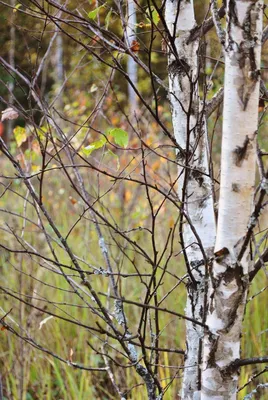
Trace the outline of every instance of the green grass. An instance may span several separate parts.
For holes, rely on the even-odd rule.
[[[65,364],[19,340],[9,330],[2,330],[0,334],[0,365],[5,395],[6,399],[23,400],[85,400],[89,399],[110,400],[118,398],[106,373],[79,370]],[[103,322],[88,310],[83,303],[71,290],[64,278],[44,268],[44,262],[42,268],[29,256],[1,251],[1,286],[16,293],[20,292],[27,296],[35,296],[35,300],[25,297],[27,301],[58,314],[92,326],[98,321],[104,326]],[[93,353],[88,343],[102,352],[102,343],[95,334],[84,328],[53,318],[49,320],[39,330],[40,324],[48,315],[23,304],[1,291],[1,308],[7,312],[12,308],[11,317],[17,322],[41,345],[68,361],[71,351],[73,361],[87,366],[104,367],[104,362],[102,357]],[[63,180],[62,175],[53,173],[44,185],[44,203],[61,233],[65,236],[83,211],[83,206],[67,182]],[[259,334],[266,329],[267,313],[267,290],[248,303],[244,324],[242,343],[242,358],[264,355],[267,350],[266,342],[267,332]],[[140,224],[147,227],[148,222],[144,215],[147,205],[143,193],[135,199],[135,188],[131,188],[130,199],[123,210],[119,190],[107,195],[104,202],[109,209],[101,208],[108,217],[110,212],[128,229],[136,228]],[[74,228],[68,239],[71,249],[82,259],[99,267],[103,267],[103,261],[98,245],[98,239],[89,215]],[[184,321],[163,312],[160,317],[160,327],[162,331],[159,346],[169,348],[185,348],[184,338],[185,332]],[[113,368],[116,380],[122,390],[133,387],[128,398],[139,400],[145,400],[145,388],[133,368]],[[18,248],[18,242],[12,233],[7,233],[10,228],[19,236],[22,231],[22,220],[1,211],[0,216],[1,227],[6,229],[1,234],[1,243],[11,248]],[[136,301],[143,302],[146,286],[136,277],[131,279],[122,278],[119,283],[120,292],[127,298]],[[26,222],[23,238],[49,258],[53,258],[44,237],[36,225]],[[121,254],[112,238],[112,233],[103,227],[112,257],[112,263],[124,272],[135,273],[135,270],[128,259]],[[157,247],[161,250],[174,214],[174,209],[166,204],[164,211],[158,216],[156,237]],[[185,287],[182,285],[164,301],[163,306],[183,314],[186,296]],[[23,200],[11,192],[0,199],[0,207],[21,214],[25,212]],[[128,305],[125,307],[130,329],[135,333],[142,309]],[[183,366],[183,356],[171,353],[161,353],[159,364],[167,366]],[[46,228],[52,239],[51,243],[60,261],[67,265],[71,264],[66,252],[59,248],[55,235],[44,219]],[[125,252],[136,264],[143,273],[151,273],[151,267],[144,259],[126,246]],[[150,237],[147,230],[140,231],[133,231],[133,238],[152,255]],[[106,292],[109,284],[108,278],[101,275],[90,275],[89,279],[97,292]],[[167,269],[173,274],[181,276],[185,273],[182,257],[173,256]],[[176,282],[176,278],[167,273],[159,290],[159,298],[163,297]],[[262,370],[263,365],[241,368],[240,386],[244,384],[252,374]],[[177,399],[181,384],[181,373],[174,381],[164,399]],[[159,375],[163,385],[167,385],[174,374],[175,369],[159,367]],[[264,274],[261,272],[252,284],[250,291],[251,295],[262,289],[264,285]],[[238,394],[240,400],[266,378],[263,374]],[[28,205],[26,211],[28,217],[38,223],[33,207]],[[119,364],[127,364],[126,359],[118,353],[110,352]],[[12,187],[25,196],[26,192],[21,183],[15,182]],[[179,244],[177,239],[174,245],[174,255],[179,251]],[[8,319],[6,320],[23,335],[23,331]],[[109,339],[109,343],[119,350],[119,345],[114,341]],[[121,246],[127,245],[122,238],[116,237]],[[23,384],[23,396],[20,395],[20,379]],[[78,203],[73,204],[69,199],[71,195]],[[6,167],[6,174],[10,175],[11,171]],[[102,300],[105,305],[107,301],[102,296]],[[86,269],[87,264],[80,263]],[[108,340],[104,335],[101,340]],[[136,202],[133,207],[133,197]],[[144,278],[145,283],[150,278]],[[161,271],[156,276],[160,277]]]

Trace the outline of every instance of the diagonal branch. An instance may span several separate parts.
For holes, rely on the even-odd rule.
[[[209,17],[205,22],[198,26],[193,29],[187,43],[188,44],[203,36],[211,30],[214,26],[214,24],[213,17]],[[224,5],[218,9],[217,12],[218,18],[220,19],[224,17],[226,13],[225,5]]]
[[[254,266],[254,268],[249,274],[249,281],[251,282],[259,271],[263,266],[267,261],[268,263],[268,247],[262,254],[257,261]]]
[[[268,39],[268,24],[263,31],[262,36],[262,45],[264,45],[264,44]]]
[[[264,356],[262,357],[255,357],[244,359],[237,359],[226,367],[224,369],[225,373],[227,371],[234,371],[242,367],[243,366],[259,364],[264,363],[268,363],[268,356]]]
[[[211,10],[213,22],[216,30],[217,35],[221,44],[224,46],[225,42],[225,33],[224,29],[223,29],[220,21],[221,17],[219,15],[219,11],[217,8],[217,0],[211,0]]]
[[[187,43],[188,44],[194,41],[198,38],[200,38],[210,31],[214,26],[214,24],[213,17],[210,17],[203,23],[199,25],[193,29]],[[218,9],[216,15],[217,13],[217,19],[219,20],[225,17],[226,13],[226,9],[224,4],[223,6]],[[266,44],[265,43],[268,39],[268,26],[265,26],[267,27],[263,30],[262,37],[262,45]]]
[[[207,104],[206,107],[206,116],[208,119],[211,115],[219,105],[223,102],[224,93],[224,89],[222,86],[218,91]]]
[[[173,315],[178,317],[189,321],[193,323],[194,324],[207,328],[207,325],[195,319],[188,317],[185,315],[178,313],[174,311],[169,310],[166,308],[159,307],[147,304],[145,304],[129,300],[127,300],[124,298],[118,298],[114,296],[105,294],[106,293],[99,292],[99,294],[103,296],[112,298],[113,299],[122,301],[123,303],[135,305],[141,308],[152,309],[162,311]]]
[[[212,98],[211,100],[207,102],[206,107],[206,116],[208,119],[211,115],[219,105],[223,102],[224,94],[224,89],[222,86],[218,91]],[[265,97],[268,101],[268,89],[267,89],[263,80],[261,80],[260,83],[260,97]]]

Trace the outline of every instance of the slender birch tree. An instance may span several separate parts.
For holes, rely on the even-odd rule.
[[[231,368],[232,362],[240,358],[240,344],[243,320],[249,284],[249,274],[253,266],[253,259],[249,252],[249,235],[257,221],[253,206],[253,199],[255,183],[255,171],[257,151],[256,140],[258,125],[258,115],[261,47],[263,8],[263,0],[254,1],[228,0],[227,5],[227,23],[225,49],[225,74],[221,174],[218,224],[215,251],[215,259],[210,271],[207,324],[210,330],[205,334],[204,361],[202,376],[202,400],[215,399],[221,400],[230,399],[235,399],[238,380],[238,370]],[[261,185],[265,186],[267,182],[263,181]]]
[[[206,282],[206,272],[209,258],[213,255],[216,231],[213,203],[212,181],[209,175],[207,129],[204,107],[199,98],[198,80],[200,71],[199,62],[200,44],[199,37],[189,42],[191,32],[196,26],[193,1],[183,0],[174,1],[168,0],[166,6],[166,20],[168,28],[169,45],[168,50],[169,95],[172,108],[172,119],[175,137],[179,148],[177,152],[179,183],[179,197],[183,206],[183,212],[181,216],[181,227],[180,236],[182,247],[186,249],[184,254],[189,276],[188,293],[186,310],[186,315],[201,322],[205,322]],[[201,387],[201,372],[203,328],[187,321],[186,326],[186,344],[185,369],[183,382],[182,399],[194,399]]]
[[[129,55],[127,62],[127,70],[131,83],[128,83],[128,95],[129,109],[132,115],[133,116],[137,110],[137,96],[133,88],[133,84],[137,88],[138,78],[138,73],[137,64],[133,58]],[[139,42],[136,41],[136,27],[137,23],[135,2],[132,0],[128,0],[127,5],[127,21],[126,34],[127,42],[130,49],[134,44]]]
[[[211,258],[215,235],[214,215],[212,201],[211,182],[208,177],[194,187],[192,183],[199,180],[198,169],[208,174],[205,121],[200,120],[200,105],[197,100],[198,52],[198,38],[193,41],[189,40],[195,25],[193,1],[166,2],[166,18],[173,47],[170,47],[169,66],[170,95],[174,132],[178,143],[186,152],[186,158],[181,157],[186,168],[190,165],[195,168],[190,172],[184,169],[181,175],[180,197],[183,201],[185,211],[196,229],[196,239],[189,221],[182,234],[190,274],[186,313],[207,322],[210,331],[205,333],[204,369],[200,371],[202,360],[202,330],[187,321],[187,348],[182,399],[200,398],[200,380],[202,375],[202,399],[223,399],[236,398],[238,372],[230,367],[231,363],[240,357],[240,339],[249,279],[248,273],[253,263],[249,258],[248,238],[246,234],[249,224],[255,224],[256,220],[249,220],[253,209],[256,156],[256,135],[258,123],[259,84],[263,1],[227,1],[227,30],[226,43],[215,7],[215,2],[212,2],[213,18],[218,35],[226,53],[225,92],[223,123],[223,138],[219,214],[215,252],[216,258],[211,269]],[[206,281],[209,281],[209,292],[206,296]],[[198,238],[202,244],[204,257],[198,242]],[[195,268],[199,265],[205,265],[205,269]],[[192,145],[197,138],[198,146]],[[199,157],[192,149],[200,153]],[[199,222],[195,217],[198,213]],[[199,165],[194,163],[199,159]]]

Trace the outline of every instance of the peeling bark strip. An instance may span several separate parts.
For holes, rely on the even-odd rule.
[[[240,338],[249,282],[248,274],[252,267],[252,262],[249,258],[249,251],[245,252],[243,257],[239,261],[239,255],[252,210],[253,202],[253,191],[255,179],[256,149],[255,139],[258,121],[259,73],[260,66],[263,0],[227,0],[227,27],[226,38],[223,131],[221,170],[221,178],[218,227],[215,251],[215,259],[209,282],[209,294],[207,323],[209,330],[204,339],[204,360],[203,364],[201,400],[236,400],[236,392],[239,373],[227,367],[240,357]]]
[[[166,21],[173,43],[169,43],[168,50],[169,93],[172,110],[172,118],[174,133],[177,142],[184,151],[177,155],[180,165],[184,164],[192,169],[178,168],[179,180],[179,197],[189,218],[190,223],[181,224],[181,236],[182,246],[187,249],[184,254],[190,278],[187,287],[188,293],[186,309],[186,316],[203,323],[205,319],[206,270],[208,259],[212,256],[215,243],[215,222],[212,193],[212,187],[209,175],[207,147],[207,128],[204,118],[205,114],[199,101],[197,78],[199,73],[198,62],[199,38],[188,41],[196,25],[193,4],[193,0],[166,0]],[[204,334],[202,326],[186,321],[186,352],[182,396],[184,400],[196,399],[200,397],[201,381],[202,340]],[[200,240],[198,240],[192,229],[193,225]],[[197,242],[202,242],[203,248],[201,249]]]

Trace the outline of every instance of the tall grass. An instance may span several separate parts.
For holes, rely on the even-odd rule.
[[[9,330],[2,330],[0,334],[0,363],[5,400],[84,400],[88,399],[105,400],[118,399],[106,372],[89,372],[74,368],[33,347],[12,334]],[[63,277],[46,269],[44,262],[42,267],[37,263],[36,258],[21,254],[10,253],[1,249],[1,286],[14,295],[30,303],[66,317],[92,326],[95,322],[95,317],[73,292]],[[103,336],[101,342],[98,337],[87,329],[56,318],[52,318],[41,324],[48,315],[20,302],[1,290],[1,315],[13,309],[7,320],[23,337],[26,332],[41,345],[62,357],[87,366],[105,367],[103,358],[92,351],[92,347],[102,351],[106,340],[118,349],[119,345]],[[4,211],[15,212],[37,222],[33,207],[17,194],[28,196],[21,182],[17,180],[12,182],[12,187],[18,194],[7,192],[0,200],[1,244],[10,248],[18,248],[18,240],[14,234],[23,235],[23,239],[39,250],[47,257],[51,256],[42,233],[38,226]],[[62,234],[66,235],[71,227],[83,212],[83,206],[68,183],[63,180],[62,174],[54,171],[44,185],[44,202]],[[143,193],[134,187],[127,193],[128,188],[121,188],[107,194],[101,206],[105,215],[111,215],[127,229],[135,229],[141,225],[145,227],[150,224]],[[266,353],[267,290],[249,301],[246,311],[242,341],[242,358],[262,355]],[[103,261],[98,245],[98,240],[90,216],[86,215],[74,229],[67,240],[75,254],[87,263],[102,267]],[[159,362],[159,376],[164,386],[172,382],[165,396],[166,399],[178,399],[183,371],[183,356],[162,351]],[[160,347],[185,349],[185,332],[184,321],[163,312],[160,317]],[[129,399],[144,400],[146,394],[145,387],[133,368],[112,368],[121,389],[133,388],[128,394]],[[159,290],[159,298],[163,297],[177,282],[177,276],[183,276],[185,272],[182,256],[178,255],[180,248],[178,238],[174,245],[173,256],[168,266],[168,271]],[[173,207],[166,203],[158,218],[156,242],[160,252],[170,227],[176,218]],[[146,288],[137,277],[120,279],[119,284],[122,295],[140,303],[143,299]],[[133,266],[116,245],[112,233],[103,226],[113,263],[125,272],[135,273]],[[164,307],[183,313],[185,305],[186,294],[185,285],[181,284],[178,289],[172,292],[163,303]],[[135,253],[119,237],[118,242],[135,261],[141,271],[150,274],[151,268],[141,256]],[[131,331],[135,333],[142,309],[126,304],[126,313]],[[146,230],[133,230],[133,237],[150,253],[151,249],[150,236]],[[102,275],[90,275],[96,292],[107,292],[109,285],[109,279]],[[70,261],[59,245],[49,226],[45,223],[58,257],[63,264],[70,265]],[[265,367],[262,365],[242,367],[240,385],[245,384],[252,375]],[[260,272],[250,288],[250,296],[260,291],[264,286],[264,273]],[[265,379],[263,375],[255,379],[239,392],[240,400]],[[3,164],[4,173],[9,177],[12,173],[10,167]],[[124,357],[116,355],[118,364],[126,364]],[[259,399],[265,399],[265,395],[260,395]],[[159,201],[155,198],[155,205]]]

